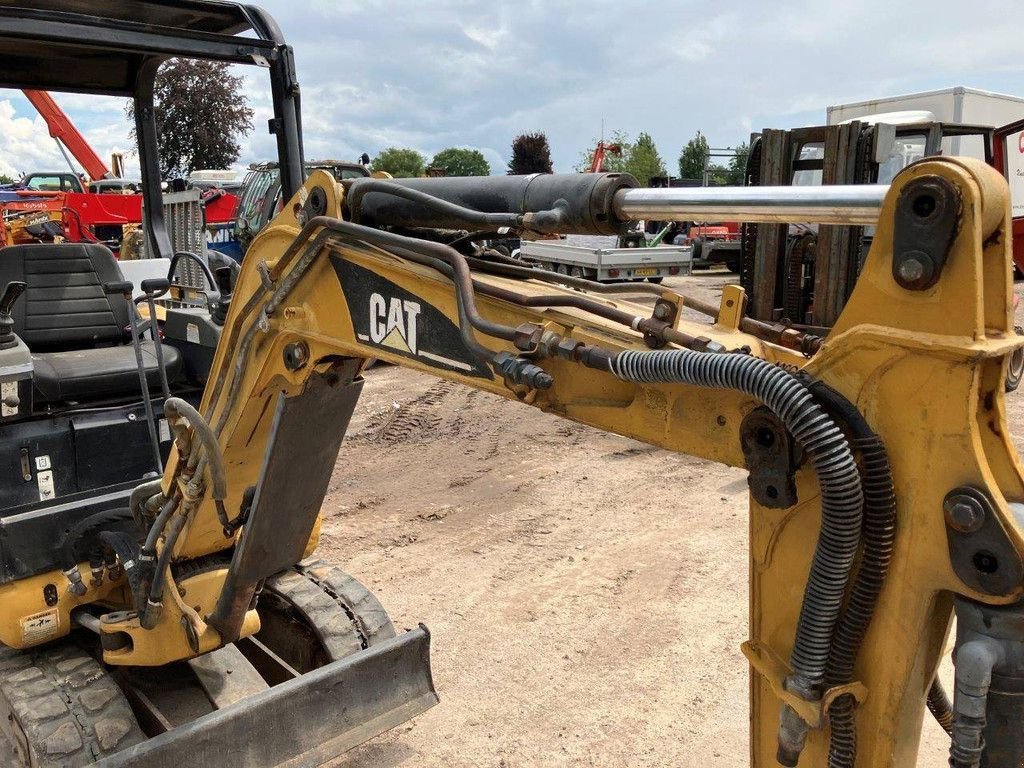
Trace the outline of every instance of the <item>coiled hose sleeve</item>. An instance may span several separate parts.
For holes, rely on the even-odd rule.
[[[891,564],[896,532],[896,502],[892,471],[884,445],[857,409],[846,398],[823,383],[807,379],[806,383],[812,395],[842,422],[851,436],[852,447],[861,456],[861,472],[864,496],[863,543],[862,555],[846,607],[836,627],[826,667],[824,688],[847,684],[853,680],[855,662],[861,645],[875,611],[880,593]],[[829,768],[853,768],[856,756],[855,701],[851,694],[835,698],[829,709],[830,737]]]
[[[825,687],[852,682],[856,658],[876,607],[883,584],[891,563],[895,539],[896,511],[892,474],[882,441],[877,436],[853,438],[853,445],[861,454],[864,471],[864,540],[863,553],[846,608],[836,630],[826,670]],[[854,718],[855,700],[851,694],[836,697],[829,708],[830,736],[829,768],[854,768],[857,743]]]
[[[952,703],[937,676],[930,687],[927,697],[927,707],[943,730],[949,735],[953,734],[954,714]]]
[[[861,537],[864,498],[860,475],[847,439],[831,417],[815,401],[805,384],[792,374],[764,360],[743,355],[701,353],[683,349],[666,351],[623,351],[610,360],[610,371],[625,381],[678,383],[743,392],[763,402],[784,424],[807,455],[816,473],[821,496],[821,528],[803,598],[790,664],[794,673],[787,681],[788,689],[809,700],[820,696],[833,636]],[[787,707],[783,708],[779,758],[782,763],[795,765],[806,736],[806,725]]]

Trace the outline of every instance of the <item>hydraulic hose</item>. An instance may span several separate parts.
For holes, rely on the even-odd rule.
[[[353,222],[361,222],[361,200],[367,194],[373,192],[390,195],[408,200],[440,213],[476,226],[505,227],[517,228],[523,225],[523,216],[515,213],[490,213],[472,209],[456,204],[419,190],[399,185],[384,179],[364,178],[353,182],[348,192],[347,201]]]
[[[954,713],[952,704],[940,680],[937,676],[930,687],[927,697],[927,707],[942,729],[949,735],[953,734]]]
[[[169,422],[177,423],[180,418],[185,418],[193,429],[193,433],[203,447],[209,464],[213,499],[226,499],[227,489],[227,474],[222,452],[214,432],[196,409],[183,399],[171,397],[164,404],[165,416]],[[193,450],[188,457],[188,468],[195,470],[200,454]]]
[[[168,520],[177,507],[181,497],[179,493],[175,492],[171,496],[164,504],[161,508],[148,532],[147,537],[141,551],[142,558],[151,557],[155,556],[155,552],[156,544]]]
[[[188,517],[182,513],[169,524],[163,547],[156,562],[156,566],[150,586],[148,600],[140,616],[140,625],[146,629],[152,629],[157,623],[162,612],[162,599],[164,590],[165,576],[170,560],[178,538]]]
[[[604,294],[619,294],[644,293],[659,297],[666,293],[665,289],[651,284],[606,284],[584,278],[558,274],[522,265],[509,264],[504,261],[493,261],[469,256],[468,262],[474,271],[513,277],[518,277],[583,289],[589,292]],[[819,337],[801,332],[795,332],[785,325],[768,323],[745,316],[739,321],[741,330],[765,341],[797,350],[809,356],[818,350],[823,340]],[[717,322],[719,307],[684,294],[676,294],[682,299],[683,307],[712,318]]]
[[[144,505],[154,496],[161,493],[162,485],[162,478],[158,477],[136,487],[132,492],[129,498],[129,508],[133,516],[140,527],[144,527],[145,512],[144,511]]]
[[[896,529],[896,509],[894,485],[891,468],[884,445],[857,409],[843,396],[823,383],[807,380],[807,385],[812,395],[843,423],[851,436],[853,448],[860,454],[864,501],[863,536],[864,542],[862,555],[846,607],[836,627],[829,655],[824,682],[825,689],[852,682],[856,658],[872,618],[892,560]],[[830,735],[829,768],[853,768],[856,754],[855,701],[852,695],[836,697],[829,709]]]
[[[794,375],[761,359],[743,355],[698,353],[688,350],[652,351],[623,351],[611,358],[609,368],[616,377],[627,381],[680,383],[703,387],[740,391],[760,400],[780,419],[806,453],[816,473],[821,496],[821,528],[805,590],[790,662],[793,673],[786,681],[787,689],[808,700],[817,700],[821,694],[833,638],[861,535],[864,497],[860,475],[847,439],[832,418],[817,404],[807,387]],[[795,766],[806,739],[807,725],[788,705],[783,707],[779,736],[779,760],[783,765]]]
[[[203,449],[203,465],[200,465],[199,451],[189,451],[187,466],[191,472],[204,465],[210,467],[211,485],[211,494],[219,521],[223,527],[225,536],[231,536],[239,521],[229,519],[224,502],[227,496],[227,475],[223,454],[213,430],[197,410],[181,398],[168,398],[164,405],[165,415],[170,423],[176,426],[184,417],[192,427],[194,436],[198,439]],[[202,474],[202,468],[198,474]]]
[[[72,526],[63,537],[60,544],[61,560],[65,569],[78,567],[80,553],[86,544],[93,544],[98,541],[97,534],[107,526],[122,524],[133,519],[129,510],[121,508],[115,508],[90,515]]]
[[[137,539],[122,532],[112,531],[101,531],[98,535],[99,540],[114,551],[119,559],[131,590],[136,610],[142,610],[146,596],[138,561],[139,547]]]

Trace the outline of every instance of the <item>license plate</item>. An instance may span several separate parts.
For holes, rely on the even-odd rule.
[[[657,268],[639,268],[633,270],[633,275],[639,277],[644,277],[655,276],[659,273]]]

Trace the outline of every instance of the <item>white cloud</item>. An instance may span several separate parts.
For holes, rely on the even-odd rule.
[[[569,170],[602,130],[649,131],[669,166],[697,129],[716,147],[747,140],[751,129],[821,123],[829,104],[958,85],[1008,92],[1024,92],[1017,30],[990,21],[1006,17],[1006,0],[975,0],[968,14],[954,0],[868,0],[858,3],[822,3],[817,0],[737,1],[697,0],[543,0],[430,0],[363,0],[295,2],[291,0],[263,0],[294,47],[302,90],[306,156],[351,159],[392,145],[409,146],[429,155],[447,146],[481,147],[496,173],[503,172],[512,138],[523,131],[546,131],[557,170]],[[265,129],[271,110],[266,71],[250,69],[246,75],[246,93],[256,112],[254,133],[243,142],[242,162],[273,158],[277,148]],[[84,96],[59,97],[102,151],[120,144],[117,108]],[[0,166],[28,167],[53,147],[44,130],[17,145],[7,135],[0,115]],[[7,120],[33,117],[15,101],[17,114]]]
[[[49,134],[42,118],[37,117],[33,119],[23,116],[18,116],[11,100],[0,100],[0,173],[13,177],[17,177],[30,170],[45,168],[62,168],[65,164]]]

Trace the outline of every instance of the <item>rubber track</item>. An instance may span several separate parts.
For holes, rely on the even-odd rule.
[[[34,752],[34,762],[13,761],[4,765],[31,765],[35,768],[79,768],[145,740],[128,703],[117,685],[97,661],[72,642],[66,641],[60,644],[27,651],[17,651],[0,645],[0,694]],[[9,735],[4,741],[10,746]],[[5,723],[4,730],[13,724]]]
[[[315,631],[332,660],[340,659],[395,636],[395,629],[387,613],[377,599],[360,582],[336,567],[327,565],[316,559],[311,558],[267,580],[265,588],[281,596],[301,613]]]

